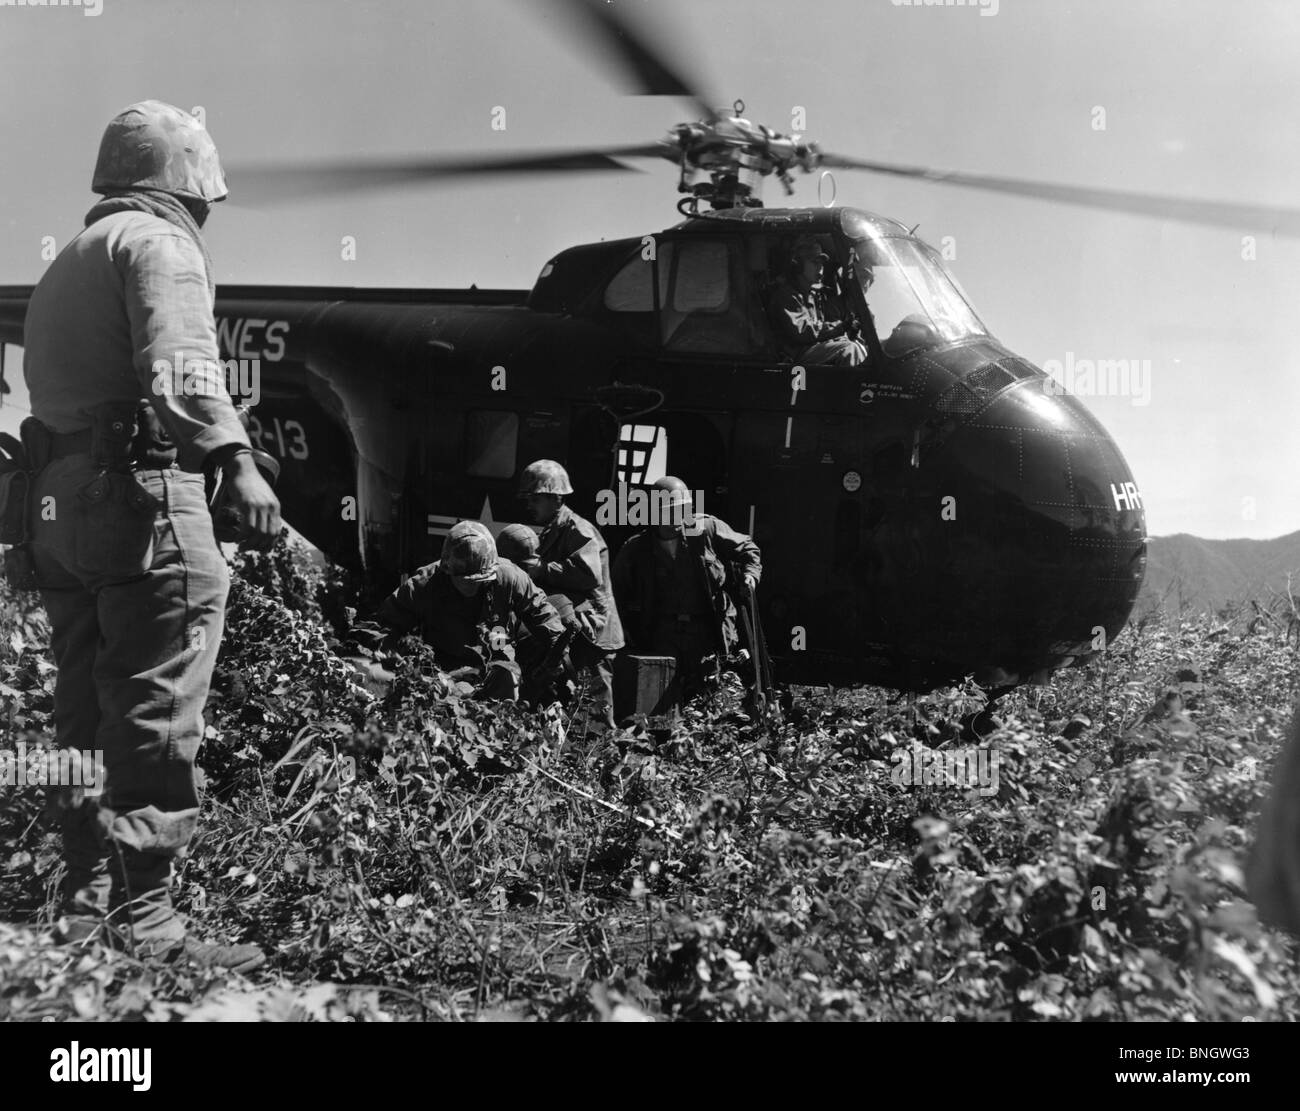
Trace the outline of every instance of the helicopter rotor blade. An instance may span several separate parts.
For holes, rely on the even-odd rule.
[[[956,171],[946,171],[854,159],[832,154],[821,154],[818,165],[825,168],[856,169],[1095,208],[1217,226],[1264,229],[1290,235],[1300,234],[1300,210],[1245,203],[1215,201],[1039,182]]]
[[[396,160],[345,160],[295,164],[275,163],[228,167],[226,175],[231,183],[231,197],[234,204],[271,202],[347,192],[384,188],[408,183],[436,181],[440,179],[499,174],[621,170],[628,172],[642,172],[621,162],[621,158],[675,156],[663,143],[651,143],[603,149],[523,152],[501,155],[472,155],[441,157],[418,157]]]
[[[690,99],[705,121],[714,120],[718,111],[717,105],[704,94],[699,84],[688,80],[667,62],[665,50],[657,47],[624,16],[616,12],[611,3],[600,0],[560,0],[562,6],[583,29],[583,33],[601,50],[612,56],[619,69],[634,82],[640,95],[675,96]]]

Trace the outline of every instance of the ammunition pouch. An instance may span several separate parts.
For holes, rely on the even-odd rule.
[[[14,590],[25,591],[37,589],[36,573],[27,542],[29,538],[29,509],[32,474],[28,453],[23,443],[6,433],[0,435],[0,544],[9,545],[4,554],[5,576]]]
[[[88,455],[101,474],[80,493],[76,508],[91,524],[102,519],[103,529],[85,529],[87,551],[83,553],[89,567],[107,561],[114,567],[130,565],[134,574],[151,540],[155,500],[129,476],[133,469],[165,469],[174,463],[178,454],[148,402],[134,401],[100,405],[92,416],[92,427],[69,433],[56,433],[32,416],[21,422],[21,441],[0,433],[0,544],[11,546],[4,553],[5,576],[16,590],[38,589],[30,548],[32,519],[31,492],[37,476],[54,460],[73,455]],[[128,518],[142,522],[126,545],[130,552],[119,551],[123,544],[105,542],[115,531],[117,517],[126,509]]]

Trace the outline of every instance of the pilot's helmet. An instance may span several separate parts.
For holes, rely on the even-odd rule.
[[[448,574],[474,582],[485,582],[495,578],[498,564],[496,547],[491,532],[479,521],[461,521],[452,527],[444,541],[440,561],[440,568]]]
[[[188,112],[160,101],[146,100],[129,106],[112,119],[103,134],[92,181],[92,191],[99,193],[136,188],[161,190],[183,198],[210,203],[226,199],[228,192],[214,142],[200,121]]]
[[[824,263],[830,258],[822,248],[820,243],[814,236],[803,236],[796,241],[791,253],[792,262],[801,266],[806,260],[815,259]]]

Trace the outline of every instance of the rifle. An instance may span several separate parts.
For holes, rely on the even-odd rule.
[[[739,611],[745,635],[750,647],[751,658],[754,666],[754,693],[756,703],[761,711],[766,708],[772,689],[772,683],[770,663],[757,606],[755,592],[751,590],[745,592],[741,600]]]

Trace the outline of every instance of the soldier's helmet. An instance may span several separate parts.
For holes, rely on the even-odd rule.
[[[667,507],[673,509],[692,505],[693,500],[691,492],[683,480],[674,476],[666,475],[656,481],[653,485],[653,489],[668,491]]]
[[[496,544],[498,555],[518,564],[537,557],[539,538],[535,530],[524,524],[508,524],[498,536]]]
[[[129,106],[111,120],[103,135],[92,181],[92,192],[103,193],[116,189],[149,188],[165,191],[180,197],[212,203],[226,199],[228,192],[214,142],[197,118],[184,110],[157,100],[146,100]]]
[[[545,494],[568,495],[574,492],[566,471],[562,465],[553,460],[541,459],[530,464],[523,470],[518,497],[525,497],[532,494]]]
[[[453,526],[445,539],[440,560],[440,568],[449,574],[474,582],[485,582],[495,578],[498,564],[496,547],[492,535],[484,525],[477,521],[462,521]]]

